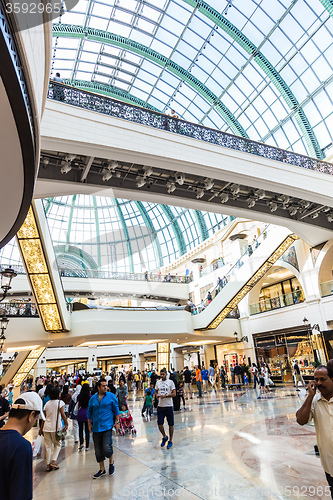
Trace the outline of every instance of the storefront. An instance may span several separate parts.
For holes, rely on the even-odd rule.
[[[248,364],[248,360],[247,360],[243,342],[235,342],[235,343],[216,345],[215,347],[217,362],[220,369],[222,365],[223,366],[227,375],[228,381],[231,382],[230,365],[234,366],[237,364]]]
[[[254,342],[258,366],[264,363],[269,365],[272,375],[273,382],[293,383],[293,366],[296,360],[301,371],[304,380],[308,380],[312,379],[314,371],[314,363],[319,361],[315,343],[310,331],[302,327],[285,330],[280,330],[253,335]]]

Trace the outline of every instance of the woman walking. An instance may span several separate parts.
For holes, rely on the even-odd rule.
[[[68,427],[68,422],[64,410],[65,403],[59,399],[60,391],[58,387],[53,387],[50,392],[50,401],[47,402],[44,408],[45,419],[42,423],[39,433],[41,436],[44,431],[44,439],[46,454],[47,471],[59,469],[56,463],[61,447],[61,441],[58,436],[58,431],[62,430],[66,431]],[[64,423],[64,427],[63,427],[61,419]]]
[[[79,452],[83,449],[84,445],[83,430],[85,433],[85,450],[89,451],[90,434],[88,424],[87,411],[90,398],[90,392],[89,385],[84,384],[80,393],[77,399],[78,403],[78,409],[77,418],[79,429],[79,439],[80,443],[78,449]]]

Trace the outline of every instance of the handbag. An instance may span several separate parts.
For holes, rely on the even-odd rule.
[[[60,409],[60,400],[58,403],[58,409],[56,423],[56,439],[58,442],[62,441],[65,437],[67,433],[65,429],[64,431],[64,428],[60,430],[58,430],[58,424]]]

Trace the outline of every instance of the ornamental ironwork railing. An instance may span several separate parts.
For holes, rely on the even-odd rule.
[[[35,304],[30,302],[4,302],[0,304],[0,316],[13,317],[38,317],[38,313],[37,308]]]
[[[48,92],[48,98],[85,109],[148,126],[174,133],[238,151],[255,155],[260,157],[285,163],[333,176],[333,164],[293,152],[275,147],[197,124],[192,123],[144,108],[119,101],[107,96],[97,94],[64,84],[51,81]]]
[[[250,304],[250,315],[253,315],[273,310],[282,308],[303,302],[305,299],[301,290],[300,289],[289,293],[270,298],[264,298],[260,299],[257,303]]]

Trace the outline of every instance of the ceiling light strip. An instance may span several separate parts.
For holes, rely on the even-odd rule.
[[[166,342],[162,343],[160,342],[158,343],[157,344],[157,367],[158,373],[160,372],[162,368],[166,368],[168,372],[170,365],[170,343]]]
[[[35,299],[38,312],[46,332],[53,333],[65,332],[69,331],[65,327],[58,302],[50,268],[50,264],[44,249],[44,245],[37,222],[34,206],[33,203],[30,207],[28,214],[16,237],[28,279]]]
[[[228,315],[260,280],[291,245],[298,239],[298,235],[292,234],[285,238],[285,239],[281,244],[265,262],[256,272],[245,284],[227,305],[223,309],[213,321],[208,325],[206,329],[215,329]]]

